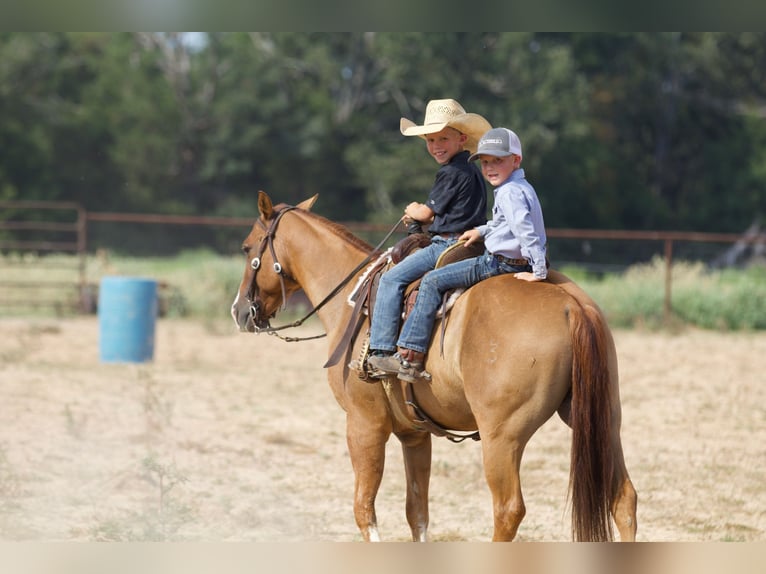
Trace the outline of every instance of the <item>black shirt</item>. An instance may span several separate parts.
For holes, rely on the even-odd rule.
[[[426,203],[435,213],[434,220],[429,229],[430,234],[459,233],[487,223],[487,200],[484,179],[478,167],[472,162],[467,161],[470,153],[464,150],[455,155],[447,164],[441,166],[437,172],[434,183]]]

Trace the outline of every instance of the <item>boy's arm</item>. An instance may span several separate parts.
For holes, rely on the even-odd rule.
[[[412,202],[404,209],[405,223],[408,224],[413,220],[422,223],[428,223],[432,222],[435,214],[435,212],[425,204],[416,202]]]
[[[500,208],[505,214],[507,224],[521,245],[522,256],[528,258],[534,272],[521,272],[513,274],[519,279],[530,281],[540,281],[546,279],[547,273],[544,245],[541,244],[541,237],[533,221],[532,215],[522,193],[519,193],[516,202],[513,194],[509,193],[498,197]],[[519,192],[519,188],[513,190]]]

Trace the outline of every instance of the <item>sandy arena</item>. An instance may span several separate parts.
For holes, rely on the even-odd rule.
[[[328,352],[325,339],[289,344],[272,337],[237,333],[230,322],[212,324],[160,318],[157,323],[154,361],[141,364],[101,363],[97,318],[59,319],[0,319],[0,418],[0,539],[7,541],[361,541],[352,514],[353,477],[345,442],[344,414],[329,391],[322,365]],[[615,335],[620,362],[623,415],[622,436],[628,468],[639,495],[638,541],[766,541],[766,333],[715,333],[690,329],[676,334],[616,330]],[[492,535],[491,499],[482,472],[480,445],[470,441],[459,444],[434,438],[430,539],[437,541],[487,541]],[[521,470],[527,513],[516,538],[520,541],[569,541],[571,532],[566,504],[570,432],[556,416],[540,429],[528,445]],[[393,437],[388,446],[387,467],[377,504],[380,533],[385,541],[407,541],[410,533],[404,516],[404,476],[398,441]],[[302,327],[296,335],[322,332],[317,322]]]

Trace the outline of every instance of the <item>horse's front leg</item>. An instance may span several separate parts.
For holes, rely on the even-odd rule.
[[[380,486],[383,474],[385,459],[385,445],[391,432],[374,426],[363,420],[350,416],[347,419],[347,442],[351,461],[355,476],[354,503],[354,514],[356,523],[365,541],[370,542],[380,541],[375,508],[376,496]]]
[[[399,436],[402,446],[403,456],[406,475],[406,515],[412,534],[412,541],[426,542],[429,522],[429,489],[432,455],[432,444],[430,432],[415,432]]]

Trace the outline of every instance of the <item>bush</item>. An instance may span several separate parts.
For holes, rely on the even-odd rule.
[[[749,330],[766,329],[766,267],[752,266],[748,269],[710,270],[700,263],[677,262],[673,265],[671,289],[672,295],[670,324],[664,314],[666,264],[662,258],[657,257],[648,263],[633,266],[621,273],[594,274],[581,267],[569,266],[559,269],[583,288],[605,310],[611,326],[624,328],[643,327],[655,329],[683,324],[718,330]],[[112,255],[102,252],[88,259],[87,267],[88,281],[96,286],[103,275],[121,275],[151,277],[160,283],[160,306],[165,316],[184,316],[211,321],[230,321],[229,309],[240,283],[246,263],[241,255],[223,256],[207,250],[194,250],[172,257],[137,258]],[[292,305],[282,319],[286,321],[306,311]],[[9,275],[9,280],[17,277]]]
[[[673,266],[671,276],[671,305],[673,321],[709,329],[730,330],[766,329],[766,268],[755,266],[741,270],[710,271],[700,263],[677,262]],[[578,283],[595,299],[604,310],[613,326],[629,327],[642,326],[657,328],[666,324],[664,314],[666,262],[659,256],[649,263],[632,266],[623,274],[611,274],[600,279],[584,274]]]
[[[207,250],[194,250],[185,252],[175,257],[144,257],[140,258],[117,256],[110,256],[107,261],[99,260],[88,266],[90,279],[97,283],[102,275],[110,274],[147,277],[157,280],[160,284],[161,307],[166,310],[168,316],[186,316],[209,320],[220,318],[228,319],[229,308],[236,294],[242,275],[245,263],[241,256],[224,257]]]

